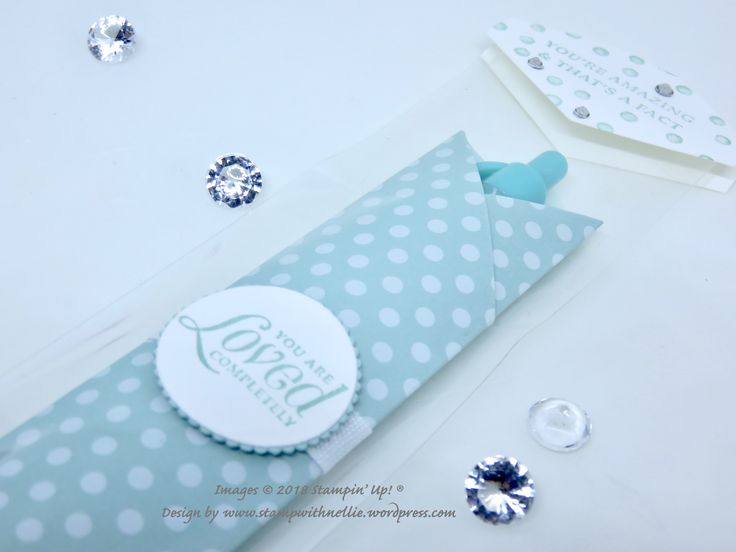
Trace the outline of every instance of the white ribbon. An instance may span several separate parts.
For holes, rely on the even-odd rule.
[[[338,430],[327,439],[314,446],[308,448],[306,451],[312,459],[321,469],[323,473],[327,472],[343,458],[363,440],[371,434],[372,430],[372,425],[364,418],[354,412],[349,415],[347,420],[338,428]]]

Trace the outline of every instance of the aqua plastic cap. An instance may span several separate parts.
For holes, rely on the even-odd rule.
[[[568,170],[568,164],[566,159],[563,155],[556,151],[550,150],[542,153],[528,163],[530,166],[540,173],[547,189],[549,189],[564,178]]]
[[[546,151],[539,155],[527,164],[522,163],[482,162],[477,164],[479,173],[485,193],[492,193],[525,200],[537,203],[545,203],[547,190],[561,180],[567,173],[568,165],[565,157],[557,151]]]

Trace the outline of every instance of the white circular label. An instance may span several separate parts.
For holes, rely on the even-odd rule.
[[[161,384],[171,399],[191,420],[216,436],[238,444],[244,449],[275,453],[302,448],[335,426],[352,405],[359,379],[357,358],[351,338],[339,320],[324,306],[310,297],[286,288],[254,285],[234,288],[213,294],[188,306],[167,325],[160,337],[156,355],[156,367]]]

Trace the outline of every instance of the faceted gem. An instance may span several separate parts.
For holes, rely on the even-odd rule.
[[[531,506],[535,496],[535,484],[528,474],[528,469],[515,458],[498,455],[486,458],[474,466],[465,481],[465,486],[467,501],[472,513],[484,520],[493,524],[508,524],[516,519],[524,517]]]
[[[529,430],[535,440],[541,445],[551,450],[560,452],[576,450],[585,444],[590,438],[592,427],[588,414],[578,406],[568,400],[549,398],[536,402],[529,410],[528,424]]]
[[[214,201],[219,204],[225,204],[232,208],[251,203],[260,191],[262,186],[262,179],[260,171],[250,160],[241,155],[233,154],[220,157],[210,167],[207,180],[207,188]]]
[[[106,63],[120,63],[129,57],[133,52],[136,40],[134,28],[125,17],[115,15],[100,17],[90,28],[87,42],[90,51],[95,58]]]

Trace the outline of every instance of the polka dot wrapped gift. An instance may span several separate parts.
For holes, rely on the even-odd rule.
[[[285,454],[248,452],[219,443],[186,422],[186,413],[175,410],[157,382],[154,357],[156,342],[146,342],[0,441],[0,550],[148,551],[235,550],[269,518],[225,516],[224,511],[249,509],[261,512],[284,506],[292,498],[286,495],[212,495],[217,487],[254,487],[308,484],[333,465],[422,384],[484,330],[505,309],[567,255],[600,224],[597,220],[527,201],[484,193],[474,153],[460,132],[233,285],[237,287],[254,285],[283,287],[308,296],[334,313],[348,332],[359,357],[362,375],[350,416],[327,438]],[[221,511],[212,524],[164,514],[208,505]]]

